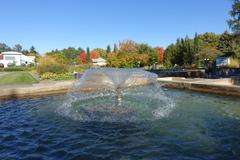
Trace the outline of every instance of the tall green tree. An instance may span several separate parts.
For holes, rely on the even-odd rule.
[[[219,42],[217,48],[220,51],[225,54],[226,54],[230,55],[233,54],[234,50],[233,52],[234,43],[233,36],[227,31],[225,31],[221,36],[219,40]]]
[[[201,34],[199,38],[202,40],[204,47],[212,47],[217,48],[219,42],[220,36],[220,35],[210,32],[208,32],[204,33],[202,36]]]
[[[0,52],[4,52],[12,50],[11,49],[11,47],[10,47],[4,43],[0,43]]]
[[[70,64],[74,64],[76,63],[80,53],[80,50],[73,47],[70,47],[66,48],[61,51],[63,55],[67,60],[67,63]]]
[[[86,56],[87,63],[90,63],[91,62],[90,55],[90,51],[89,47],[87,47],[87,51]]]
[[[114,44],[114,47],[113,52],[116,53],[118,52],[118,49],[117,44]]]
[[[99,53],[100,57],[107,58],[107,53],[105,49],[99,48],[94,49]]]
[[[193,39],[194,46],[193,51],[194,49],[194,58],[193,63],[197,65],[197,66],[201,66],[199,58],[199,53],[202,47],[201,45],[201,41],[198,34],[196,33],[195,32],[194,41]]]
[[[13,48],[14,51],[18,52],[22,52],[23,51],[23,47],[19,44],[16,44]]]
[[[37,52],[35,47],[33,46],[31,46],[29,50],[29,52],[34,54],[38,54],[38,52]]]
[[[177,51],[176,46],[177,45],[172,44],[168,46],[165,51],[164,56],[165,56],[164,59],[164,66],[168,67],[169,68],[174,66],[175,63],[176,65],[175,61],[174,57],[175,57]]]
[[[77,49],[79,53],[84,53],[85,52],[83,48],[79,47],[77,48],[79,49]]]
[[[233,19],[228,20],[228,23],[230,27],[234,32],[235,33],[240,34],[240,0],[233,0],[232,7],[232,11],[231,9],[230,14],[232,18]]]
[[[111,53],[111,48],[109,44],[107,47],[106,53],[107,51],[107,54]]]
[[[191,65],[193,64],[194,60],[195,53],[194,50],[194,45],[193,40],[192,40],[187,37],[185,39],[184,58],[184,64]]]
[[[22,52],[24,55],[28,55],[29,53],[30,52],[26,49],[23,49]]]

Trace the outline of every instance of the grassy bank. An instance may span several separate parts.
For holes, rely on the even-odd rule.
[[[7,73],[7,74],[0,77],[0,85],[4,85],[19,84],[29,84],[38,83],[38,81],[28,72],[10,72],[12,73]]]

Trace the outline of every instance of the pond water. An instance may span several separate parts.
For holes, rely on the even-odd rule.
[[[111,117],[107,119],[101,120],[101,116],[94,115],[86,118],[79,118],[69,116],[69,111],[67,116],[59,111],[66,101],[66,96],[54,96],[14,100],[0,101],[0,159],[30,159],[47,159],[51,160],[58,159],[82,159],[86,160],[91,159],[101,160],[102,159],[139,160],[154,159],[152,160],[165,159],[186,159],[190,160],[205,159],[240,159],[240,102],[239,98],[218,96],[175,90],[160,91],[164,93],[165,97],[170,97],[172,105],[162,109],[160,116],[154,117],[143,115],[139,116],[131,115],[123,115],[117,118]],[[136,91],[126,91],[130,94],[125,94],[125,105],[141,106],[146,104],[151,106],[152,101],[147,104],[147,97],[145,100],[132,97],[130,93],[135,93]],[[85,104],[92,105],[87,103],[79,104],[76,102],[74,107],[76,112],[79,112],[78,106]],[[116,113],[123,114],[117,110],[114,116],[119,116]],[[134,116],[134,120],[125,118]],[[146,108],[142,111],[148,113]],[[142,114],[141,111],[136,113]],[[102,97],[99,99],[106,99]],[[100,114],[98,112],[93,114]]]

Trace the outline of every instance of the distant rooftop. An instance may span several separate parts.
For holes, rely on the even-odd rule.
[[[13,51],[9,51],[7,52],[1,52],[1,54],[6,55],[22,55],[22,53]]]

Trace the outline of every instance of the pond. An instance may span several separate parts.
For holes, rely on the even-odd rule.
[[[64,95],[14,100],[0,101],[0,159],[64,159],[95,159],[99,160],[104,159],[136,160],[151,159],[155,160],[160,159],[186,159],[190,160],[203,159],[240,159],[240,98],[216,96],[207,94],[202,94],[184,91],[172,90],[164,90],[164,95],[171,98],[174,104],[166,114],[162,114],[160,117],[151,119],[123,120],[116,119],[112,121],[108,119],[102,121],[98,119],[86,120],[74,118],[60,114],[59,110],[67,99]],[[124,95],[129,103],[131,96]],[[139,104],[135,103],[135,105],[139,105],[145,101],[143,99]]]

